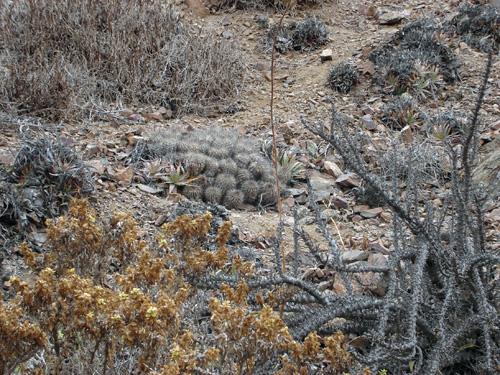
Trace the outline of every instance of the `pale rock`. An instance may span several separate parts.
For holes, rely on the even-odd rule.
[[[325,160],[323,164],[323,168],[324,172],[333,177],[337,178],[342,175],[342,171],[338,165],[334,162],[333,161]]]
[[[334,192],[335,180],[325,177],[317,172],[313,172],[309,178],[309,181],[316,201],[327,201],[332,193]]]
[[[320,55],[321,62],[329,61],[333,60],[333,50],[328,48],[328,49],[323,50]]]
[[[405,10],[401,11],[397,11],[381,8],[377,13],[378,23],[381,25],[385,25],[389,26],[391,25],[395,25],[399,23],[404,19],[406,19],[410,16],[410,12]]]
[[[378,208],[374,208],[366,210],[360,211],[360,215],[365,218],[367,219],[372,218],[374,218],[380,215],[383,211],[383,209],[379,207]]]
[[[369,253],[364,251],[356,250],[349,250],[351,251],[346,251],[342,253],[341,258],[343,262],[347,263],[351,263],[357,261],[363,261],[369,258]]]

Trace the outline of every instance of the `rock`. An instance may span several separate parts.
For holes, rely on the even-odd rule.
[[[347,290],[342,281],[337,278],[335,278],[332,289],[336,294],[341,295],[345,295],[347,292]]]
[[[361,221],[364,219],[359,215],[355,215],[351,218],[352,222],[356,223]]]
[[[357,261],[363,261],[369,258],[369,253],[364,251],[356,250],[352,250],[350,251],[346,251],[342,253],[341,258],[343,262],[347,263],[351,263]]]
[[[169,119],[173,118],[173,113],[172,109],[163,107],[161,107],[158,109],[158,113],[160,113],[165,119]]]
[[[331,49],[326,49],[322,51],[320,55],[321,62],[329,61],[333,60],[333,50]]]
[[[140,114],[134,113],[131,114],[126,117],[130,120],[138,122],[144,122],[144,118]]]
[[[385,222],[388,223],[392,220],[392,214],[389,212],[385,212],[385,211],[380,214],[381,219]]]
[[[233,33],[229,31],[227,31],[227,30],[223,32],[222,35],[225,39],[231,39],[233,37]]]
[[[379,207],[378,208],[374,208],[360,211],[360,215],[364,218],[368,219],[370,218],[374,218],[381,214],[383,211],[383,209]]]
[[[349,205],[347,200],[344,198],[339,196],[335,196],[333,199],[332,203],[334,207],[338,208],[347,209]]]
[[[369,114],[365,114],[367,115],[362,116],[362,122],[366,129],[372,131],[377,129],[377,126],[373,120],[371,115]]]
[[[323,168],[324,172],[331,176],[338,178],[341,174],[342,176],[342,171],[338,165],[334,162],[333,161],[325,160],[323,164]]]
[[[85,147],[84,154],[87,158],[92,158],[96,156],[101,152],[101,147],[102,147],[105,149],[106,149],[105,145],[100,147],[98,144],[92,143],[93,144],[89,144]],[[105,153],[107,151],[104,151],[104,152]]]
[[[336,179],[336,183],[342,187],[348,188],[359,187],[361,183],[359,177],[352,173],[346,173],[341,175]]]
[[[358,280],[362,285],[373,293],[379,296],[384,296],[386,292],[387,284],[387,280],[383,273],[379,273],[369,272],[359,274]],[[367,261],[367,266],[386,267],[388,263],[387,256],[382,254],[377,253],[375,254],[370,254]]]
[[[200,17],[205,17],[209,15],[210,13],[209,9],[204,5],[202,0],[185,0],[185,3],[189,11],[191,11],[193,15]]]
[[[84,162],[98,175],[103,175],[105,172],[107,161],[106,159],[94,159]]]
[[[30,236],[32,240],[36,245],[41,246],[47,241],[48,237],[47,233],[45,232],[41,232],[35,232],[32,234]]]
[[[255,18],[255,22],[262,28],[267,29],[269,25],[269,19],[267,16],[263,15],[257,15]]]
[[[314,172],[310,175],[309,180],[312,190],[312,192],[316,201],[327,201],[334,190],[335,181],[333,179],[324,177],[324,176],[317,172]]]
[[[144,115],[144,119],[147,121],[152,122],[159,122],[163,121],[163,117],[161,113],[157,111],[157,112],[148,113]]]
[[[300,196],[306,193],[306,190],[304,189],[293,188],[289,188],[286,190],[291,196],[296,197]]]
[[[134,175],[134,171],[132,167],[125,167],[127,168],[122,168],[118,169],[114,172],[112,177],[117,181],[122,183],[126,183],[126,184],[130,183]]]
[[[147,185],[141,184],[137,184],[137,188],[142,191],[151,194],[157,194],[163,192],[163,189],[149,186]]]
[[[378,23],[381,25],[385,25],[389,26],[391,25],[395,25],[399,23],[404,19],[408,18],[410,14],[411,13],[405,10],[401,11],[397,11],[386,9],[380,8],[377,13]]]

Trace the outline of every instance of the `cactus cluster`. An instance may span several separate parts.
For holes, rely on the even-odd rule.
[[[414,91],[420,91],[430,85],[437,86],[437,82],[440,78],[447,83],[455,82],[459,77],[458,72],[459,62],[454,52],[440,40],[439,35],[441,28],[433,19],[420,19],[402,28],[388,42],[381,45],[370,53],[369,58],[374,64],[376,72],[374,76],[375,82],[383,87],[390,88],[393,94],[398,95],[407,92],[414,94]],[[435,78],[434,71],[438,72]]]
[[[339,93],[346,94],[351,90],[353,86],[357,84],[359,80],[359,74],[355,66],[349,63],[341,63],[334,66],[330,72],[328,79],[328,85],[334,90],[338,91]]]
[[[181,166],[191,178],[191,182],[180,189],[181,193],[190,199],[215,204],[221,204],[228,208],[239,208],[244,204],[268,206],[276,203],[275,179],[270,161],[261,154],[258,142],[248,137],[243,137],[233,131],[212,128],[186,131],[174,128],[162,131],[151,136],[148,146],[148,157],[159,158]]]

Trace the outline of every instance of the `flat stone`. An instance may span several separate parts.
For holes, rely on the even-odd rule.
[[[328,200],[331,194],[333,193],[335,184],[335,180],[323,176],[319,173],[313,172],[309,178],[309,181],[316,201],[324,201]]]
[[[341,256],[342,261],[346,263],[351,263],[357,261],[363,261],[369,258],[369,253],[364,251],[356,250],[351,250],[349,251],[343,252]]]
[[[137,188],[142,191],[151,194],[157,194],[163,192],[163,189],[157,188],[142,184],[137,184]]]
[[[359,187],[361,183],[359,177],[352,173],[346,173],[341,175],[336,179],[336,183],[342,187],[348,188]]]
[[[340,208],[344,209],[348,208],[349,204],[347,200],[344,198],[339,196],[335,196],[333,199],[332,203],[336,208]]]
[[[324,172],[333,177],[337,178],[342,175],[342,171],[338,165],[334,162],[333,161],[325,160],[323,163],[323,168]]]
[[[372,218],[374,218],[380,215],[383,211],[383,209],[379,207],[378,208],[374,208],[366,210],[360,211],[360,215],[365,218],[367,219]]]
[[[410,14],[411,13],[405,10],[401,11],[397,11],[384,9],[380,9],[377,14],[378,22],[381,25],[385,25],[389,26],[391,25],[395,25],[399,23],[404,19],[408,18]]]

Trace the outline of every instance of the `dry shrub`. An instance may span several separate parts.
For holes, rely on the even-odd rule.
[[[0,14],[2,55],[0,59],[5,79],[0,86],[1,104],[4,109],[54,118],[64,118],[81,114],[105,104],[123,102],[163,106],[178,114],[194,111],[201,113],[209,107],[223,103],[238,94],[244,75],[244,65],[238,48],[209,32],[189,28],[182,24],[171,6],[160,0],[144,1],[127,0],[97,1],[48,0],[32,1],[23,0],[5,4]]]
[[[213,7],[216,9],[224,9],[228,8],[241,9],[258,9],[271,8],[280,9],[287,8],[291,2],[284,0],[220,0],[216,0],[211,2]],[[320,0],[298,0],[295,4],[302,5],[313,5],[317,4],[321,2]]]
[[[15,371],[26,373],[97,373],[101,374],[144,373],[168,374],[195,373],[273,373],[284,374],[307,373],[310,369],[322,367],[334,375],[349,367],[353,358],[347,353],[345,337],[339,332],[322,338],[312,331],[303,342],[295,340],[276,309],[278,298],[271,293],[256,299],[246,282],[255,272],[253,265],[230,253],[226,244],[231,234],[230,221],[221,225],[215,238],[210,239],[212,217],[209,213],[196,217],[182,216],[164,226],[156,242],[147,243],[140,238],[140,227],[126,214],[117,214],[108,222],[100,220],[85,200],[75,200],[66,216],[48,223],[48,243],[46,252],[38,255],[23,244],[19,249],[31,271],[25,279],[11,278],[10,285],[17,295],[5,303],[0,303],[0,354],[2,375]],[[233,288],[223,283],[203,297],[199,285],[207,278],[212,280],[221,275],[230,275],[240,280]],[[198,316],[199,304],[204,314]]]
[[[48,135],[23,140],[12,165],[4,173],[0,173],[0,229],[16,225],[18,229],[26,230],[31,225],[42,225],[47,218],[59,216],[66,207],[70,197],[89,194],[94,190],[89,167],[83,163],[81,157],[72,147],[60,140]]]

